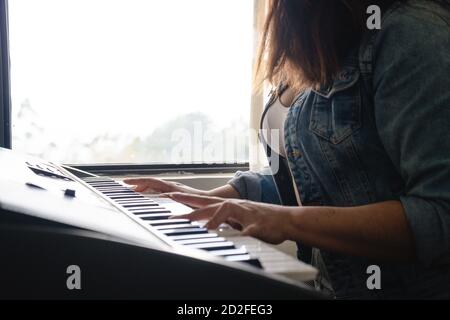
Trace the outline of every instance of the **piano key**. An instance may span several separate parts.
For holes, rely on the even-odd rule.
[[[116,193],[114,194],[104,194],[104,195],[113,200],[117,202],[122,200],[124,201],[128,200],[129,201],[136,201],[145,199],[143,198],[132,198],[138,196],[134,193]],[[118,197],[123,197],[121,198],[116,198]]]
[[[191,223],[187,223],[183,224],[178,224],[172,225],[158,226],[154,227],[158,230],[176,229],[185,228],[189,228],[194,226],[196,226]]]
[[[133,192],[127,192],[121,191],[119,192],[100,192],[104,195],[108,197],[121,196],[132,196],[136,194]]]
[[[119,187],[115,187],[117,188],[94,188],[97,190],[102,192],[103,193],[109,193],[113,192],[118,193],[120,192],[125,193],[132,193],[138,195],[140,195],[131,190],[125,188]]]
[[[147,201],[146,197],[145,199],[140,198],[138,199],[123,199],[113,200],[116,202],[121,202],[123,203],[130,202]],[[120,193],[116,194],[110,195],[112,197],[119,196],[123,197],[124,196],[135,196],[135,194],[131,193]],[[105,195],[108,197],[109,197],[109,195]]]
[[[146,204],[151,203],[155,204],[156,202],[152,200],[146,199],[131,199],[127,200],[117,200],[116,203],[123,204]]]
[[[119,191],[127,193],[134,193],[133,191],[122,187],[115,187],[113,188],[94,188],[97,190],[105,193],[108,192],[119,192]]]
[[[250,254],[242,254],[240,255],[227,256],[223,258],[226,260],[229,261],[240,261],[247,260],[252,258]]]
[[[200,239],[211,238],[217,238],[218,236],[218,234],[217,233],[213,233],[209,232],[211,233],[201,234],[190,235],[174,236],[170,236],[171,240],[177,241],[186,240]]]
[[[131,190],[123,189],[123,191],[105,191],[101,193],[104,193],[105,195],[110,194],[135,194],[135,192]]]
[[[226,250],[222,250],[212,251],[211,254],[218,256],[228,256],[244,254],[248,253],[247,249],[244,247],[239,247],[241,248]]]
[[[131,195],[127,196],[109,196],[109,198],[113,200],[126,199],[143,199],[146,197],[135,195]]]
[[[124,197],[136,196],[137,194],[133,192],[125,192],[115,193],[109,194],[111,193],[106,193],[102,192],[102,194],[103,194],[109,198],[111,197],[115,197],[119,196]]]
[[[184,245],[194,244],[203,243],[208,243],[221,242],[226,241],[226,239],[222,237],[215,237],[211,238],[207,238],[193,239],[182,240],[178,240],[177,243]]]
[[[138,204],[120,204],[125,208],[146,208],[159,207],[159,204],[152,202],[148,202],[150,203]]]
[[[104,179],[105,180],[85,180],[86,183],[92,184],[96,184],[113,183],[117,183],[117,182],[111,179],[112,180],[108,180]]]
[[[98,187],[109,186],[124,186],[116,182],[88,182],[89,185]]]
[[[149,209],[154,209],[158,208],[159,209],[163,209],[163,207],[159,206],[160,205],[153,202],[115,202],[125,208],[135,208],[132,210],[144,210],[146,206]]]
[[[187,219],[169,219],[167,220],[155,220],[150,222],[149,225],[156,227],[159,226],[165,226],[181,224],[189,223],[191,221]]]
[[[177,236],[188,235],[201,234],[208,233],[208,229],[204,228],[196,227],[198,228],[192,227],[191,228],[181,229],[173,229],[163,230],[160,232],[164,234],[167,236]]]
[[[253,258],[248,254],[245,254],[243,255],[228,256],[224,258],[228,261],[229,261],[246,263],[253,266],[258,268],[263,269],[263,267],[259,259]]]
[[[123,188],[124,186],[120,185],[122,184],[114,183],[106,183],[104,184],[90,184],[92,187],[97,188]]]
[[[163,210],[168,210],[168,209],[161,206],[157,204],[156,205],[150,206],[146,208],[147,207],[142,207],[128,208],[127,210],[135,212],[144,212],[149,211],[150,213],[154,211]],[[122,205],[121,203],[120,205],[124,207],[123,203]]]
[[[139,215],[137,216],[143,220],[147,221],[156,220],[167,219],[173,215],[170,214],[148,214],[150,215],[139,216]]]
[[[101,183],[108,183],[114,181],[112,180],[93,179],[85,179],[87,178],[83,179],[86,183],[90,184]]]
[[[235,247],[233,243],[229,241],[225,241],[223,242],[205,243],[195,244],[191,244],[185,245],[186,247],[203,250],[209,251],[222,250],[235,249]]]
[[[131,190],[123,189],[121,189],[117,188],[119,189],[103,190],[97,190],[105,193],[107,193],[116,192],[110,196],[114,196],[114,194],[118,194],[122,193],[131,196],[139,196],[143,197],[142,195]]]
[[[157,214],[165,214],[169,216],[173,215],[171,211],[164,208],[156,208],[152,210],[145,209],[147,210],[127,210],[138,216],[143,217],[150,216],[154,216]]]

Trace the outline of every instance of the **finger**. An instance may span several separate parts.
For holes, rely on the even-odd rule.
[[[254,224],[252,224],[243,229],[241,235],[244,236],[248,236],[257,238],[258,234],[258,227]]]
[[[148,188],[147,180],[145,179],[126,179],[122,181],[125,183],[125,184],[133,186],[133,190],[137,192],[143,192],[147,190]]]
[[[205,220],[209,220],[216,212],[219,206],[215,204],[216,205],[213,205],[198,209],[188,214],[172,216],[170,219],[187,219],[193,221]]]
[[[243,228],[241,224],[234,220],[230,218],[231,219],[229,219],[225,222],[232,227],[234,229],[240,231],[242,231]]]
[[[123,182],[130,185],[134,185],[135,186],[134,190],[137,192],[151,191],[158,192],[167,192],[172,191],[170,185],[166,182],[162,180],[154,178],[140,178],[136,179],[125,179]]]
[[[232,204],[228,202],[223,202],[218,208],[210,220],[205,226],[206,228],[211,229],[217,229],[222,223],[226,223],[229,219],[230,220],[242,226],[243,221],[242,214],[239,210],[239,206]]]
[[[139,185],[148,183],[146,178],[131,178],[129,179],[124,179],[123,182],[130,185]]]
[[[172,199],[174,200],[195,208],[199,208],[204,207],[209,205],[223,202],[225,199],[220,198],[216,197],[210,197],[206,196],[189,194],[185,193],[180,193],[177,192],[173,193],[167,193],[166,195]]]

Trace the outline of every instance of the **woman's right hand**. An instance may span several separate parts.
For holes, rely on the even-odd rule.
[[[126,179],[122,182],[134,186],[134,191],[142,193],[159,194],[166,193],[179,192],[197,195],[208,195],[207,191],[192,188],[183,184],[174,182],[166,181],[160,179],[154,178],[140,178],[136,179]]]

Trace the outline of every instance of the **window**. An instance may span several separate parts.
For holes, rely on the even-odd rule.
[[[241,163],[249,161],[248,128],[251,99],[251,80],[254,38],[253,21],[253,0],[14,0],[9,2],[9,31],[11,64],[12,148],[59,162],[75,164],[150,163]]]

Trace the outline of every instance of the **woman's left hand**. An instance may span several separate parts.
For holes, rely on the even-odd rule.
[[[274,244],[279,244],[288,239],[288,230],[292,225],[290,222],[291,217],[288,207],[259,203],[246,200],[227,199],[180,193],[170,193],[166,195],[174,200],[180,202],[197,209],[189,214],[173,217],[179,219],[188,219],[193,221],[204,220],[209,220],[205,227],[209,229],[216,229],[223,223],[227,223],[234,228],[242,231],[242,235],[254,237],[266,242]]]

